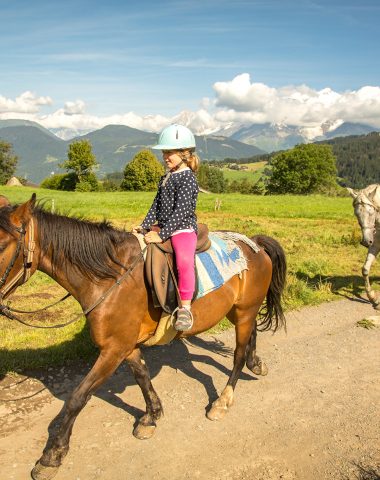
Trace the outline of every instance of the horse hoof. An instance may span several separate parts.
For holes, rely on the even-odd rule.
[[[252,370],[252,372],[256,375],[266,376],[268,373],[268,369],[265,363],[264,364],[263,362],[258,365],[255,366]]]
[[[217,406],[212,406],[212,408],[208,411],[206,415],[209,420],[214,421],[218,421],[223,419],[228,410],[227,406],[223,407]]]
[[[57,474],[59,467],[44,466],[39,462],[37,462],[37,463],[31,472],[31,476],[33,480],[49,480],[53,478]]]
[[[156,426],[154,425],[146,425],[138,424],[133,431],[133,435],[138,439],[143,440],[151,438],[155,432]]]

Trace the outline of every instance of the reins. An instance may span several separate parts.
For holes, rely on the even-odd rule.
[[[30,278],[34,249],[35,249],[34,232],[34,223],[32,218],[28,230],[29,236],[28,247],[24,249],[24,257],[23,268],[19,271],[8,285],[2,290],[0,290],[0,315],[3,315],[24,325],[30,327],[42,329],[53,329],[65,327],[75,322],[92,311],[108,297],[114,289],[118,287],[132,272],[144,254],[147,248],[142,249],[140,253],[134,260],[131,265],[121,277],[116,280],[114,284],[95,301],[92,305],[69,321],[65,323],[61,324],[46,326],[33,324],[26,322],[12,312],[21,313],[37,313],[48,309],[67,299],[71,294],[69,293],[54,303],[37,310],[29,311],[20,310],[12,308],[8,305],[2,303],[4,295],[13,287],[23,275],[23,284]],[[20,228],[14,228],[20,234],[15,252],[0,281],[0,289],[5,283],[20,253],[21,247],[24,241],[26,233],[25,227],[23,224]]]

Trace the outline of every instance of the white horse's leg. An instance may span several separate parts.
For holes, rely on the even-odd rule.
[[[364,264],[362,268],[362,273],[365,283],[365,287],[368,298],[372,304],[375,309],[380,309],[380,296],[376,294],[376,293],[372,288],[370,284],[369,276],[371,267],[376,257],[380,250],[380,247],[377,245],[373,245],[368,249],[368,253]]]

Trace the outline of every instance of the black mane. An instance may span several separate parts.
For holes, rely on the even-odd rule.
[[[50,255],[53,267],[67,262],[75,266],[82,274],[91,279],[116,278],[118,271],[114,267],[123,266],[115,256],[116,248],[125,241],[130,234],[124,231],[115,229],[107,221],[99,222],[92,222],[76,218],[51,213],[37,206],[33,211],[38,223],[41,252]]]

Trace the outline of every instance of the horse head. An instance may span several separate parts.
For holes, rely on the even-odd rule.
[[[8,296],[10,292],[23,283],[27,281],[30,276],[32,268],[32,257],[34,249],[34,227],[32,219],[32,215],[37,195],[33,194],[30,200],[16,207],[12,207],[6,197],[0,195],[0,300]],[[35,270],[35,266],[33,266],[33,271]]]
[[[371,185],[365,189],[357,191],[347,187],[347,189],[353,198],[353,202],[354,212],[357,218],[362,231],[362,237],[361,244],[368,248],[374,243],[374,239],[376,232],[376,225],[379,221],[380,201],[380,185]]]

